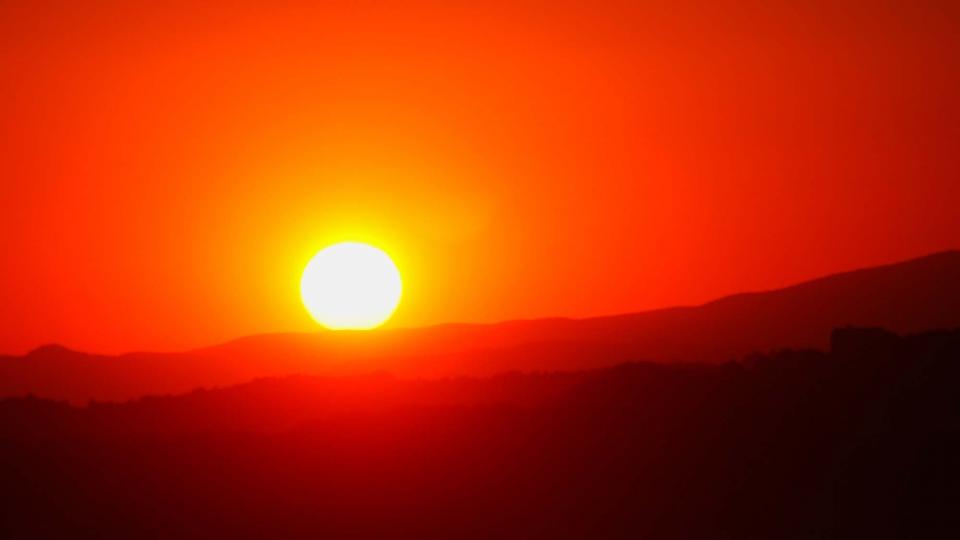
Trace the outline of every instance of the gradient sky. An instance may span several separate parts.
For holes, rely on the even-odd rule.
[[[315,250],[338,240],[367,240],[391,252],[405,275],[405,296],[391,326],[552,316],[581,317],[700,302],[732,292],[772,288],[831,272],[904,259],[960,245],[960,4],[947,2],[674,2],[415,2],[40,2],[0,5],[0,236],[0,352],[21,352],[50,341],[92,351],[177,350],[253,333],[316,329],[297,297],[299,273]]]

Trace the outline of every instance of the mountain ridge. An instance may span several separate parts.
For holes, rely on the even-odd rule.
[[[147,394],[183,392],[194,388],[235,384],[259,377],[295,374],[333,375],[384,372],[416,377],[485,376],[500,372],[599,368],[630,361],[689,362],[715,363],[780,348],[826,348],[832,328],[847,326],[880,326],[902,334],[960,326],[960,250],[950,250],[901,262],[833,274],[774,290],[733,294],[698,306],[682,306],[624,314],[579,319],[569,318],[524,319],[488,324],[455,323],[415,328],[386,329],[370,333],[336,332],[256,334],[205,347],[174,353],[133,352],[114,356],[75,352],[58,345],[45,345],[23,356],[0,357],[0,397],[28,394],[71,400],[124,400]]]

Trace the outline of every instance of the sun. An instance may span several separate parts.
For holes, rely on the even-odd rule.
[[[341,242],[325,248],[316,254],[307,265],[303,273],[300,285],[302,301],[307,310],[316,321],[329,329],[340,330],[346,329],[357,330],[371,329],[379,326],[389,319],[397,308],[401,297],[402,283],[398,268],[387,254],[379,248],[359,242]]]

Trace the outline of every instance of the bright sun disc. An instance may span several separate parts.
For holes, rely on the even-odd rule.
[[[330,329],[370,329],[381,325],[393,314],[400,301],[402,286],[399,270],[387,254],[378,248],[358,242],[342,242],[323,249],[307,264],[301,279],[301,296],[306,309],[317,322]]]

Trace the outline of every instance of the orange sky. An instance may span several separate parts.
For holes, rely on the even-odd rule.
[[[0,5],[0,168],[0,352],[21,352],[47,341],[102,352],[182,349],[252,333],[315,329],[298,298],[298,275],[313,252],[334,240],[367,240],[391,252],[404,274],[406,293],[391,326],[549,316],[587,316],[698,302],[741,290],[772,288],[829,272],[892,261],[960,245],[960,8],[947,2],[416,2],[205,2],[141,3],[137,2],[11,2]]]

